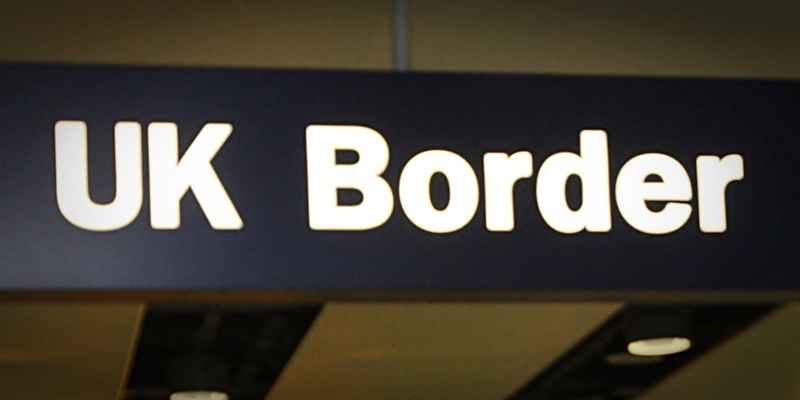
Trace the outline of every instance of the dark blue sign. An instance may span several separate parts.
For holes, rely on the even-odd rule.
[[[350,291],[795,290],[800,289],[800,267],[797,262],[800,186],[796,184],[800,143],[800,82],[697,79],[283,71],[228,69],[148,68],[0,65],[0,290],[247,290]]]

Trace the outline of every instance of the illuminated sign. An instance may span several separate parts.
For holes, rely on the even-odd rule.
[[[796,266],[800,219],[797,150],[800,146],[800,82],[751,80],[299,71],[198,68],[132,68],[0,64],[0,291],[149,290],[316,292],[515,293],[590,291],[800,291],[800,269]]]

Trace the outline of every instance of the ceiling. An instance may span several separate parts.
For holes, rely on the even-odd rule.
[[[459,399],[468,400],[505,399],[524,386],[533,375],[542,370],[619,309],[620,304],[565,304],[531,303],[523,304],[413,303],[357,304],[333,304],[326,306],[266,400],[306,400],[415,399],[424,400]]]
[[[634,306],[617,303],[519,303],[362,302],[356,303],[327,303],[324,307],[258,304],[176,305],[153,304],[145,314],[143,306],[118,304],[13,303],[0,305],[0,395],[3,399],[47,400],[112,399],[126,400],[167,399],[169,366],[181,355],[199,349],[222,355],[230,369],[228,390],[232,400],[440,399],[513,400],[542,399],[602,400],[626,399],[630,400],[764,398],[771,400],[794,400],[800,397],[800,302],[780,306],[739,304]],[[670,356],[658,363],[608,364],[606,355],[620,351],[617,338],[627,314],[644,309],[690,309],[696,346],[683,355]],[[593,392],[577,390],[591,386]]]
[[[195,378],[190,376],[194,363],[212,363],[222,371],[221,386],[232,398],[240,400],[262,400],[267,392],[273,385],[320,310],[319,306],[293,306],[201,305],[184,304],[180,305],[155,305],[150,307],[142,324],[135,354],[135,359],[124,395],[125,400],[166,400],[172,391],[195,388]],[[213,378],[201,377],[199,384],[212,384]]]
[[[116,399],[124,387],[126,375],[132,363],[134,346],[145,307],[138,305],[85,304],[0,304],[0,398],[5,400],[86,399]]]
[[[709,355],[698,360],[669,377],[643,396],[640,400],[666,400],[670,399],[699,400],[756,399],[772,400],[800,399],[800,303],[793,303],[785,306],[735,337],[723,343]]]
[[[574,0],[552,1],[410,0],[410,46],[411,70],[648,75],[800,78],[800,53],[795,48],[800,39],[800,3],[794,0],[715,2],[646,0],[631,2],[604,0],[588,2]],[[18,61],[127,64],[359,69],[388,69],[392,68],[392,0],[287,0],[172,1],[78,0],[68,1],[28,0],[0,0],[0,61]]]

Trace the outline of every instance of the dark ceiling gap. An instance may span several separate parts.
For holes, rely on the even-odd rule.
[[[636,398],[674,372],[697,359],[774,310],[778,306],[767,304],[743,305],[629,305],[623,309],[535,377],[508,400],[627,400]],[[692,347],[685,352],[661,357],[659,362],[643,365],[610,365],[606,359],[609,354],[627,353],[626,325],[642,315],[657,314],[688,314],[691,333]]]
[[[224,311],[221,305],[210,306],[206,313],[204,321],[195,341],[195,351],[204,352],[208,351],[216,337],[220,327]]]
[[[168,400],[172,389],[168,377],[170,363],[188,354],[211,354],[222,358],[230,367],[230,376],[226,390],[232,400],[263,400],[320,311],[320,306],[294,306],[210,305],[191,305],[161,304],[148,307],[141,333],[131,374],[125,396],[125,400]]]

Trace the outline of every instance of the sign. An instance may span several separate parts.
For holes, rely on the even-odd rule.
[[[650,78],[430,74],[5,65],[0,73],[0,290],[222,290],[369,291],[800,290],[800,269],[795,264],[800,189],[793,183],[799,171],[794,155],[800,143],[799,82]]]

